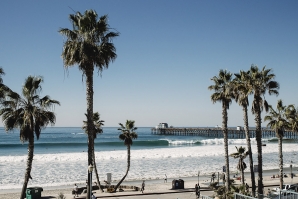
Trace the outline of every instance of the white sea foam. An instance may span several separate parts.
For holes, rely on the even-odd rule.
[[[209,143],[191,147],[187,146],[183,147],[165,148],[138,150],[134,150],[133,145],[131,149],[131,167],[126,180],[147,179],[156,179],[163,178],[164,174],[167,174],[168,178],[188,176],[196,176],[199,169],[202,175],[221,171],[224,164],[224,160],[223,139],[212,139],[201,142]],[[74,183],[82,183],[86,180],[87,166],[87,152],[79,153],[36,154],[33,161],[32,174],[33,180],[30,180],[28,186],[49,186],[70,185]],[[21,188],[24,178],[27,156],[0,156],[0,170],[1,174],[0,185],[0,189]],[[106,178],[106,173],[112,173],[112,178],[117,181],[125,174],[127,163],[127,150],[121,150],[119,151],[108,151],[96,152],[97,165],[101,182]],[[263,159],[264,169],[269,169],[278,168],[278,151],[277,143],[268,143],[266,147],[263,147]],[[285,167],[292,160],[296,160],[297,148],[298,144],[288,144],[284,143],[283,148]],[[229,153],[236,152],[235,146],[246,146],[245,140],[229,140]],[[237,160],[230,157],[230,167],[231,171],[236,171]],[[255,165],[257,160],[256,153],[257,148],[254,139],[252,139],[252,148],[254,155]],[[244,161],[248,162],[248,158]]]

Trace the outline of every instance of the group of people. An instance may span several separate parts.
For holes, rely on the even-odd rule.
[[[198,199],[200,196],[200,187],[197,183],[195,186],[195,193]]]

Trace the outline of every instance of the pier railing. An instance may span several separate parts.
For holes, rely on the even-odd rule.
[[[182,127],[180,128],[152,128],[151,131],[152,134],[161,135],[166,135],[185,136],[198,136],[207,137],[222,138],[223,136],[222,129],[220,128],[187,128]],[[243,129],[229,128],[228,131],[228,137],[230,138],[239,139],[243,139],[246,137],[245,132]],[[276,134],[274,130],[265,128],[262,128],[262,137],[265,138],[269,138],[276,137]],[[298,132],[288,130],[284,132],[284,138],[294,139],[298,139]],[[254,130],[249,130],[250,138],[255,138],[256,134],[255,128]]]

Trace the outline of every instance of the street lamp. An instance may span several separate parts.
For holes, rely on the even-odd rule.
[[[198,187],[199,185],[199,179],[200,171],[198,171]]]
[[[291,179],[293,179],[292,168],[292,163],[293,163],[291,159],[290,170],[291,175],[290,173],[291,176]]]
[[[92,176],[93,166],[90,164],[88,167],[88,183],[89,181],[88,190],[88,194],[89,192],[88,198],[91,199],[92,193]]]

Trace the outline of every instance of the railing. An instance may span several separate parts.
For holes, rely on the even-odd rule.
[[[201,198],[204,199],[215,199],[209,196],[206,196],[202,195]]]
[[[256,199],[256,198],[249,196],[237,193],[234,193],[234,199]]]

